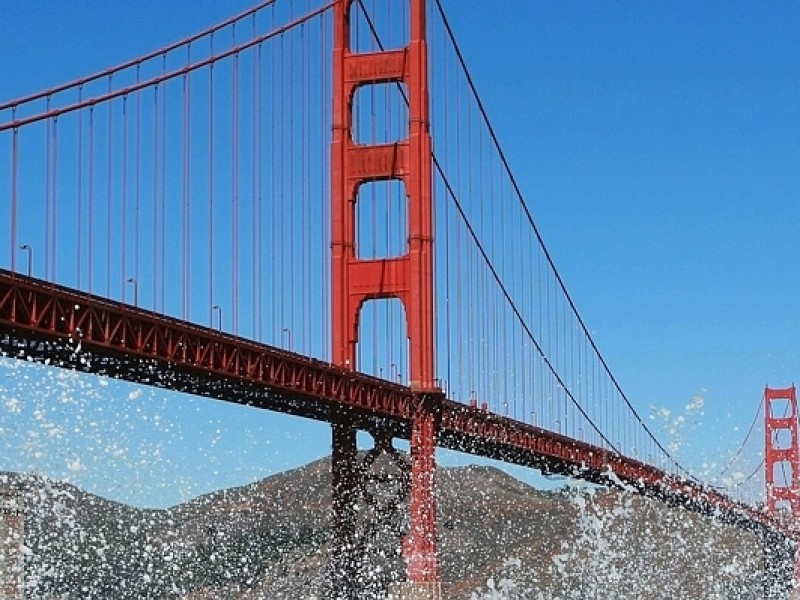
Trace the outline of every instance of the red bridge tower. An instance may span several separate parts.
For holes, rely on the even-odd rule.
[[[428,97],[428,64],[424,0],[409,0],[410,38],[407,47],[379,52],[351,52],[351,0],[344,0],[335,4],[333,64],[333,135],[331,151],[332,283],[332,329],[333,361],[340,366],[355,370],[360,312],[365,300],[398,298],[405,308],[410,354],[410,383],[416,399],[411,424],[411,466],[410,531],[403,546],[410,592],[416,598],[437,597],[440,577],[437,557],[436,504],[433,485],[437,421],[436,400],[443,395],[434,385],[432,166]],[[358,258],[356,250],[356,203],[360,185],[379,180],[398,180],[403,183],[408,204],[408,250],[403,256],[368,260]],[[392,144],[358,144],[353,139],[353,100],[358,87],[389,83],[404,84],[408,99],[408,138]],[[347,490],[359,484],[346,474],[354,468],[355,438],[345,414],[343,422],[334,426],[333,455],[334,516],[338,532],[346,539],[350,532]]]
[[[765,476],[767,511],[783,522],[792,530],[800,532],[800,451],[798,445],[798,411],[796,389],[793,384],[790,388],[779,389],[766,387],[764,393],[765,427]],[[776,589],[785,591],[787,576],[794,562],[794,590],[800,581],[800,552],[795,544],[786,544],[785,540],[767,538],[764,542],[765,558],[765,595],[772,598]]]
[[[766,387],[764,392],[765,412],[765,475],[767,506],[769,512],[773,514],[784,511],[795,524],[800,516],[800,453],[798,449],[798,419],[796,390],[793,386],[789,388],[779,389]]]

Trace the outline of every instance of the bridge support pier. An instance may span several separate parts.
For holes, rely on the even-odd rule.
[[[761,537],[763,556],[763,591],[765,600],[793,600],[798,598],[797,592],[794,588],[796,573],[796,563],[797,549],[794,542],[782,534],[772,531],[764,531]]]
[[[409,508],[410,512],[410,531],[403,544],[403,554],[407,564],[407,581],[393,584],[389,588],[389,597],[393,600],[440,600],[444,599],[438,557],[437,508],[434,482],[436,441],[442,394],[438,392],[418,392],[415,396],[416,403],[412,422],[411,441],[411,484]]]
[[[407,575],[410,582],[429,586],[440,581],[440,575],[437,554],[437,509],[434,485],[437,414],[433,394],[419,393],[416,397],[416,404],[412,422],[411,441],[411,472],[410,531],[403,544],[403,553],[407,563]]]
[[[326,596],[334,600],[356,600],[358,591],[357,583],[360,558],[357,551],[356,528],[356,509],[359,493],[359,472],[357,461],[356,429],[349,422],[341,421],[332,423],[332,453],[331,457],[333,536],[330,549],[328,581],[330,588]]]
[[[422,583],[404,582],[391,584],[389,588],[387,600],[444,600],[443,589],[441,583],[430,583],[426,584]]]
[[[370,535],[365,533],[364,526],[374,532],[400,521],[395,513],[403,507],[408,498],[409,528],[402,544],[402,554],[406,564],[406,581],[391,583],[388,589],[389,597],[398,600],[443,600],[443,595],[438,558],[437,507],[434,480],[436,446],[443,394],[438,390],[415,392],[410,435],[410,463],[392,447],[392,431],[374,432],[375,446],[361,460],[358,455],[355,426],[345,417],[332,422],[332,497],[333,537],[330,548],[327,598],[338,600],[353,600],[360,597],[363,590],[375,584],[364,569]],[[400,482],[389,508],[375,503],[376,496],[386,496],[369,487],[377,484],[382,488],[393,479]],[[380,455],[388,456],[398,476],[385,477],[385,465],[376,472],[370,471]],[[396,529],[398,545],[401,529]],[[363,523],[371,518],[371,525]]]

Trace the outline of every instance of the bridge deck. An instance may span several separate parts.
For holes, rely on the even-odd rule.
[[[770,516],[694,482],[679,479],[641,461],[596,446],[449,399],[437,391],[419,392],[410,388],[301,355],[132,306],[0,269],[0,350],[9,356],[45,361],[61,367],[111,376],[119,379],[329,422],[346,418],[362,429],[389,428],[395,437],[408,439],[415,407],[419,401],[434,402],[440,417],[438,446],[604,484],[630,485],[640,492],[702,512],[714,512],[734,522],[760,528],[781,529]]]

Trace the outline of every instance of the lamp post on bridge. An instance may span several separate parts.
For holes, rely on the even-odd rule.
[[[215,304],[211,306],[211,311],[212,325],[213,327],[213,316],[215,311],[218,311],[218,328],[217,326],[218,331],[222,331],[222,308],[219,304]]]
[[[284,327],[281,332],[287,334],[288,342],[287,349],[291,352],[293,351],[292,344],[292,333],[291,328],[287,327]]]
[[[23,244],[18,248],[22,251],[26,252],[27,256],[27,276],[30,277],[32,276],[32,249],[30,245],[26,243],[27,244]]]
[[[132,284],[133,288],[134,300],[134,306],[138,308],[138,280],[134,277],[128,277],[126,281],[127,283]]]

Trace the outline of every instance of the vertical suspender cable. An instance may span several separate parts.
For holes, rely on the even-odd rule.
[[[388,197],[377,199],[377,182],[373,182],[367,187],[362,184],[356,191],[356,235],[355,239],[357,258],[365,258],[376,259],[381,253],[378,240],[378,201],[388,202]],[[360,94],[360,102],[354,105],[353,127],[358,129],[354,132],[356,143],[379,144],[378,135],[376,85],[369,85],[368,113],[364,104],[366,100],[364,92]],[[389,364],[393,364],[395,360],[393,354],[395,336],[390,319],[389,301],[385,300],[369,302],[373,321],[372,334],[372,373],[377,373],[378,324],[378,313],[380,308],[384,312],[386,327],[384,337],[387,347]],[[371,240],[369,252],[366,252],[365,233],[367,223],[365,218],[357,218],[365,216],[363,204],[369,208],[369,222],[371,226]],[[391,236],[391,214],[385,209],[383,223],[385,232],[383,236],[384,244]],[[366,345],[359,338],[358,347],[363,357],[365,353]],[[359,6],[364,13],[365,20],[369,18],[364,5],[360,2]],[[369,119],[367,128],[362,125],[367,112]],[[360,359],[357,365],[364,371],[364,364]],[[397,370],[402,373],[402,364]],[[367,200],[367,188],[370,192]],[[365,313],[365,306],[360,309]],[[385,105],[383,111],[388,110]],[[371,50],[375,50],[374,45]]]
[[[296,219],[294,211],[294,200],[296,191],[299,187],[295,177],[295,139],[296,135],[295,126],[296,103],[294,98],[295,92],[295,65],[294,44],[295,36],[290,36],[288,42],[289,49],[287,83],[288,92],[287,99],[289,115],[288,130],[288,142],[289,146],[288,163],[288,175],[287,198],[282,210],[289,210],[289,219],[284,234],[290,232],[295,227]],[[284,236],[284,243],[288,260],[289,273],[298,273],[298,267],[295,262],[298,258],[295,252],[299,236],[292,234]],[[287,319],[283,325],[291,332],[294,325],[294,316],[295,302],[288,302],[288,312]],[[288,281],[291,298],[296,296],[296,277],[291,277]],[[293,341],[290,339],[286,341],[290,347]]]
[[[305,257],[303,264],[304,275],[302,279],[302,310],[300,316],[302,327],[302,340],[301,349],[303,353],[313,355],[313,348],[311,342],[311,326],[312,320],[310,292],[311,288],[311,267],[313,255],[311,245],[311,231],[312,223],[310,206],[311,188],[311,167],[310,163],[312,138],[311,123],[311,116],[312,112],[310,100],[311,88],[310,78],[311,68],[311,25],[304,24],[301,29],[301,35],[304,42],[302,49],[303,54],[302,83],[302,109],[301,114],[304,118],[302,173],[301,177],[303,189],[302,200],[302,214],[301,218],[303,241],[301,256]],[[311,9],[308,2],[305,10]]]
[[[253,320],[252,326],[253,338],[257,340],[261,339],[262,320],[261,307],[260,264],[261,258],[260,243],[261,201],[258,184],[260,156],[259,148],[260,112],[260,68],[261,44],[259,44],[254,53],[252,60],[252,83],[251,148],[251,195],[252,212],[251,235],[251,289],[252,305],[251,312]],[[252,36],[256,37],[256,23],[254,14],[252,21]]]
[[[209,67],[209,108],[208,179],[209,196],[208,227],[209,234],[208,255],[208,300],[209,326],[213,327],[214,310],[212,307],[216,305],[216,298],[214,292],[215,217],[214,166],[214,150],[215,128],[214,112],[215,108],[214,67],[213,62]],[[212,56],[214,52],[214,38],[212,33],[210,37],[210,49]]]
[[[280,118],[278,124],[278,137],[277,142],[279,146],[278,169],[277,173],[279,194],[278,201],[279,231],[278,249],[279,253],[278,262],[280,274],[280,287],[281,291],[280,306],[280,319],[278,325],[281,330],[280,334],[282,337],[282,328],[286,327],[286,318],[285,303],[290,300],[286,297],[286,278],[288,266],[286,262],[286,235],[287,225],[284,220],[286,213],[285,180],[285,164],[283,147],[285,143],[285,118]],[[287,110],[284,91],[285,84],[284,67],[284,36],[281,34],[279,44],[279,57],[278,61],[279,69],[279,115],[284,115]]]
[[[51,187],[52,183],[51,179],[51,156],[52,150],[51,146],[52,126],[52,121],[48,118],[46,122],[45,141],[45,228],[44,279],[50,280],[49,261],[52,239],[51,230],[52,226],[51,203]],[[46,104],[46,108],[49,113],[51,100],[48,96]]]
[[[563,342],[564,350],[563,354],[564,358],[564,369],[567,374],[567,380],[571,390],[575,390],[574,383],[574,370],[572,362],[572,346],[571,331],[569,331],[567,309],[566,304],[562,303],[562,310]],[[572,416],[571,414],[573,406],[564,396],[564,414],[565,424],[564,431],[570,436],[570,427],[573,427]]]
[[[58,229],[57,225],[58,221],[58,128],[58,117],[53,117],[53,126],[52,130],[53,140],[52,150],[53,154],[52,181],[51,189],[52,195],[52,201],[51,222],[52,228],[51,259],[51,275],[50,280],[55,282],[57,277],[56,270],[57,265]]]
[[[259,341],[264,341],[263,325],[264,321],[264,238],[265,234],[264,223],[264,116],[263,45],[259,44],[257,51],[256,64],[257,77],[256,82],[257,93],[256,98],[257,105],[256,110],[257,117],[256,142],[257,151],[254,166],[256,173],[256,194],[258,210],[257,222],[256,253],[256,268],[257,278],[255,283],[257,291],[255,311],[258,319],[257,335]]]
[[[462,284],[463,280],[462,274],[470,264],[462,264],[456,271],[455,299],[456,313],[457,349],[457,378],[463,397],[469,397],[470,388],[466,389],[466,395],[463,390],[464,383],[467,381],[464,369],[464,339],[463,306],[462,302],[463,294]],[[461,148],[460,109],[460,101],[461,97],[460,88],[456,86],[455,103],[455,141],[453,145],[455,149]],[[460,257],[466,257],[462,240],[460,221],[454,218],[456,249],[456,255]],[[456,149],[455,156],[456,183],[460,186],[462,179],[462,173],[460,156]]]
[[[278,221],[279,208],[278,204],[277,187],[278,178],[277,174],[276,141],[276,131],[278,120],[278,108],[276,98],[278,71],[279,61],[276,50],[272,49],[271,56],[271,82],[270,148],[270,154],[271,170],[270,174],[271,190],[270,205],[271,209],[270,213],[271,232],[270,239],[271,243],[270,262],[270,282],[274,291],[278,279],[276,269],[280,269],[278,258],[278,248],[279,244],[278,237],[279,230]],[[280,300],[277,293],[273,292],[271,299],[271,313],[272,335],[275,336],[275,328],[278,323],[278,304]],[[271,26],[274,30],[275,22],[275,5],[272,5],[271,16]],[[279,338],[272,337],[274,343],[279,346]],[[281,323],[278,327],[284,327]]]
[[[551,280],[547,273],[545,275],[546,279],[545,283],[546,287],[546,305],[545,309],[546,313],[546,327],[545,331],[547,338],[547,356],[553,357],[553,333],[555,329],[552,316],[553,304]],[[554,401],[552,391],[552,379],[548,378],[547,389],[547,426],[555,429],[555,418]]]
[[[452,385],[452,330],[451,281],[450,263],[452,238],[451,226],[450,203],[445,201],[443,205],[445,242],[445,282],[444,286],[445,292],[445,333],[446,377],[448,387]],[[442,85],[444,101],[441,118],[443,126],[443,135],[447,150],[453,146],[449,142],[449,118],[448,114],[450,87],[448,63],[445,59],[443,63],[444,72]],[[443,49],[440,56],[445,56]],[[445,38],[440,38],[443,43]]]
[[[161,181],[159,170],[160,164],[160,147],[159,132],[160,118],[159,85],[154,85],[153,102],[153,160],[152,171],[153,175],[152,196],[152,208],[153,216],[151,260],[152,298],[152,310],[158,310],[158,285],[157,281],[158,267],[158,234],[160,226],[160,217],[158,199],[158,193]]]
[[[127,200],[128,166],[128,118],[127,107],[128,95],[122,96],[122,145],[121,154],[122,158],[121,181],[121,232],[120,230],[121,249],[120,284],[122,287],[122,292],[121,296],[124,300],[126,295],[125,280],[129,277],[127,261],[127,223],[128,211]]]
[[[188,219],[187,210],[188,188],[188,159],[187,155],[188,119],[188,96],[187,73],[182,76],[182,135],[181,150],[182,170],[181,187],[182,191],[181,208],[181,237],[182,241],[181,264],[181,315],[184,320],[188,317],[186,307],[188,292],[188,283],[187,260],[189,250],[187,228]]]
[[[237,52],[233,59],[232,117],[231,155],[232,165],[231,190],[232,212],[231,216],[232,222],[232,310],[232,327],[235,334],[239,333],[239,229],[239,53]],[[234,41],[235,39],[235,23],[234,25]]]
[[[538,339],[544,341],[543,333],[544,331],[546,295],[544,293],[544,287],[542,261],[542,256],[541,252],[537,252],[536,262],[537,282],[538,297],[534,298],[535,290],[530,286],[531,302],[536,304],[538,308],[539,326],[539,330]],[[538,396],[539,400],[539,404],[537,408],[540,416],[540,423],[544,425],[545,394],[544,385],[544,370],[541,364],[541,360],[537,356],[536,360],[538,365],[540,365],[540,371],[538,379],[539,385],[539,391]]]
[[[76,178],[77,182],[76,199],[77,204],[76,215],[76,274],[77,288],[81,290],[82,284],[82,250],[83,232],[82,228],[83,224],[83,192],[82,188],[83,178],[83,113],[78,111],[77,118],[77,169]],[[78,87],[78,103],[82,102],[83,88],[80,84]]]
[[[18,246],[18,182],[19,160],[19,130],[15,127],[12,132],[11,174],[11,195],[10,218],[10,264],[12,273],[16,273],[16,257]],[[12,120],[15,120],[16,112],[16,108],[12,108]]]
[[[245,280],[249,282],[249,299],[245,306],[251,306],[245,312],[249,317],[249,335],[251,339],[257,339],[258,319],[255,310],[257,302],[257,277],[256,273],[257,259],[255,251],[257,233],[256,228],[258,209],[256,195],[256,175],[255,171],[257,126],[256,57],[257,51],[251,48],[247,55],[249,62],[249,81],[250,85],[249,102],[246,107],[244,100],[242,108],[245,115],[250,115],[247,124],[243,125],[242,140],[242,151],[245,156],[249,153],[248,166],[250,170],[248,192],[243,198],[244,223],[249,223],[248,231],[242,235],[248,238],[244,243],[244,267],[243,271]],[[255,37],[255,21],[251,19],[252,37]]]
[[[468,286],[472,266],[467,237],[462,235],[462,229],[459,225],[456,232],[458,237],[459,255],[464,258],[463,266],[457,271],[458,279],[457,292],[459,347],[459,364],[457,377],[461,385],[465,386],[464,392],[467,397],[472,398],[474,391],[474,376],[471,361],[471,345],[473,340],[471,319],[466,318],[467,302],[470,293]],[[460,86],[456,86],[455,140],[455,149],[466,147],[468,140],[464,140],[462,129],[462,98]],[[462,196],[465,169],[463,168],[461,155],[456,153],[456,182],[459,187],[458,194]]]
[[[134,276],[137,282],[137,285],[141,285],[140,270],[140,258],[141,250],[140,246],[141,226],[140,219],[141,199],[141,101],[142,91],[136,91],[135,138],[135,173],[134,196]],[[140,80],[140,65],[137,63],[136,72],[136,78],[137,84]]]
[[[106,274],[106,297],[111,297],[111,276],[112,268],[111,250],[112,228],[112,183],[113,177],[112,173],[113,141],[113,103],[108,101],[106,140],[107,138],[106,185],[106,230],[105,234],[106,240],[106,252],[105,256]],[[108,91],[111,92],[113,83],[113,74],[108,75]]]
[[[323,123],[329,125],[332,119],[331,114],[331,102],[327,101],[331,78],[331,67],[325,50],[330,32],[321,25],[321,29],[323,42],[320,46],[320,59],[323,75],[320,87],[320,103],[322,107]],[[323,309],[322,321],[324,334],[322,350],[322,356],[330,359],[332,346],[331,339],[332,334],[331,311],[327,309]],[[319,273],[322,278],[323,299],[323,307],[331,307],[330,261],[328,261]],[[330,181],[330,160],[327,160],[327,146],[319,143],[320,149],[319,163],[322,165],[323,181]],[[322,219],[320,227],[331,222],[331,209],[330,202],[323,202]],[[326,228],[326,234],[319,236],[321,241],[326,240],[330,243],[330,230]],[[328,244],[321,243],[318,248],[323,251],[328,251]]]
[[[94,292],[93,274],[94,270],[94,260],[93,251],[95,243],[94,230],[94,165],[95,161],[94,152],[94,124],[95,106],[89,107],[89,130],[88,153],[89,160],[88,175],[88,200],[87,223],[88,230],[87,251],[88,289],[90,293]]]
[[[166,312],[166,225],[167,221],[166,206],[168,173],[167,168],[168,164],[167,153],[168,146],[167,141],[167,127],[168,123],[167,100],[167,86],[166,82],[162,90],[161,101],[161,105],[162,122],[161,129],[162,133],[161,138],[161,195],[160,202],[161,226],[159,234],[160,280],[159,285],[160,291],[161,313]],[[162,76],[166,71],[166,53],[162,55]]]
[[[466,240],[468,250],[467,254],[469,258],[465,281],[465,303],[464,307],[466,318],[467,329],[466,346],[468,351],[467,358],[467,366],[469,374],[469,385],[470,393],[474,395],[480,395],[479,385],[480,381],[477,378],[479,365],[477,364],[476,347],[480,343],[479,336],[481,317],[484,307],[478,302],[474,307],[474,314],[467,298],[478,297],[479,286],[476,275],[477,263],[472,245]],[[467,150],[465,158],[465,167],[463,176],[466,183],[466,197],[471,199],[473,190],[472,179],[473,175],[471,156],[474,151],[471,138],[471,127],[469,109],[468,105],[459,112],[458,123],[465,122],[466,132],[463,136]],[[481,397],[478,401],[482,403],[485,399]]]
[[[184,319],[189,319],[190,301],[190,254],[191,242],[190,211],[189,206],[190,200],[190,95],[189,74],[185,73],[183,77],[183,207],[182,216],[183,238],[183,263],[182,267],[183,279],[183,303],[182,314]],[[187,63],[191,63],[191,45],[187,45]]]

